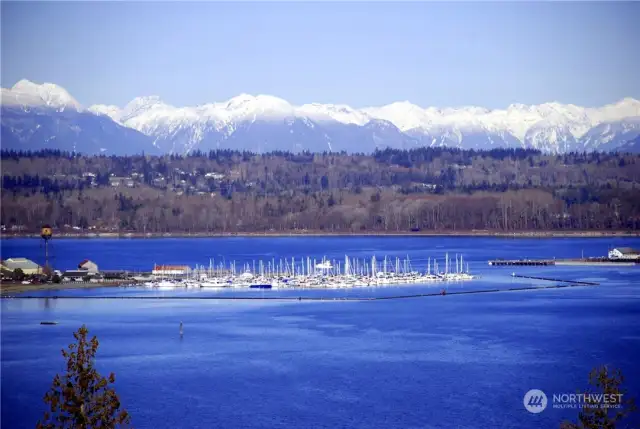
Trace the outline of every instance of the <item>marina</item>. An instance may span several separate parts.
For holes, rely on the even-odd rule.
[[[344,260],[330,260],[324,257],[320,260],[311,257],[301,258],[261,260],[245,263],[238,267],[235,261],[216,263],[212,258],[207,266],[197,266],[193,269],[170,266],[154,266],[152,279],[137,278],[145,287],[159,289],[192,288],[214,288],[285,289],[299,288],[303,289],[320,288],[332,289],[410,284],[425,284],[443,282],[469,281],[478,278],[470,273],[468,263],[465,264],[463,257],[456,254],[453,260],[446,252],[444,267],[438,264],[437,259],[429,257],[423,270],[413,266],[411,260],[408,256],[402,260],[398,257],[392,259],[388,257],[378,260],[375,256],[365,259],[351,258],[345,255]]]

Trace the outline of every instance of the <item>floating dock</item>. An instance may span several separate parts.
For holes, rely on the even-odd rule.
[[[640,265],[640,260],[611,259],[609,258],[580,258],[578,259],[532,259],[510,260],[497,259],[488,261],[488,266],[631,266]]]

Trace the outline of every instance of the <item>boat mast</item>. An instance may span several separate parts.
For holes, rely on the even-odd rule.
[[[445,275],[449,274],[448,273],[448,267],[449,263],[448,252],[445,255]]]

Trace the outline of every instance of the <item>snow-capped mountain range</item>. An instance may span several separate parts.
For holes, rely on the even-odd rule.
[[[225,101],[190,107],[175,107],[164,102],[157,96],[136,98],[122,108],[109,105],[95,105],[85,108],[62,87],[47,83],[40,85],[24,79],[9,89],[2,89],[2,147],[29,149],[52,147],[89,153],[96,152],[118,153],[145,152],[187,153],[191,151],[224,148],[258,151],[289,150],[368,152],[384,147],[405,148],[443,145],[463,148],[484,149],[499,147],[519,147],[539,149],[546,152],[558,152],[590,150],[615,150],[640,136],[640,101],[630,97],[598,108],[552,103],[531,106],[514,104],[505,109],[488,109],[477,107],[443,108],[423,108],[405,101],[378,107],[356,109],[346,105],[322,104],[313,103],[296,106],[275,96],[242,94]]]

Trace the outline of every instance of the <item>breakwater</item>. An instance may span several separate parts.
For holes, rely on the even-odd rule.
[[[532,276],[518,275],[514,273],[511,277],[518,278],[540,280],[558,282],[573,284],[577,285],[594,286],[600,285],[599,283],[593,282],[579,281],[573,280],[566,280],[553,278]]]
[[[109,296],[47,296],[49,297],[27,295],[21,296],[11,296],[1,298],[3,299],[56,299],[71,300],[86,299],[109,300],[228,300],[251,301],[363,301],[377,301],[418,298],[435,297],[439,296],[442,297],[460,295],[471,295],[491,293],[543,290],[591,286],[599,285],[596,283],[589,283],[583,282],[579,284],[572,283],[568,284],[541,286],[531,286],[500,289],[488,289],[446,292],[444,291],[416,294],[396,295],[376,297],[328,297],[319,296],[315,297],[291,296],[250,296],[252,297],[219,295],[215,296],[119,296],[115,295]]]

